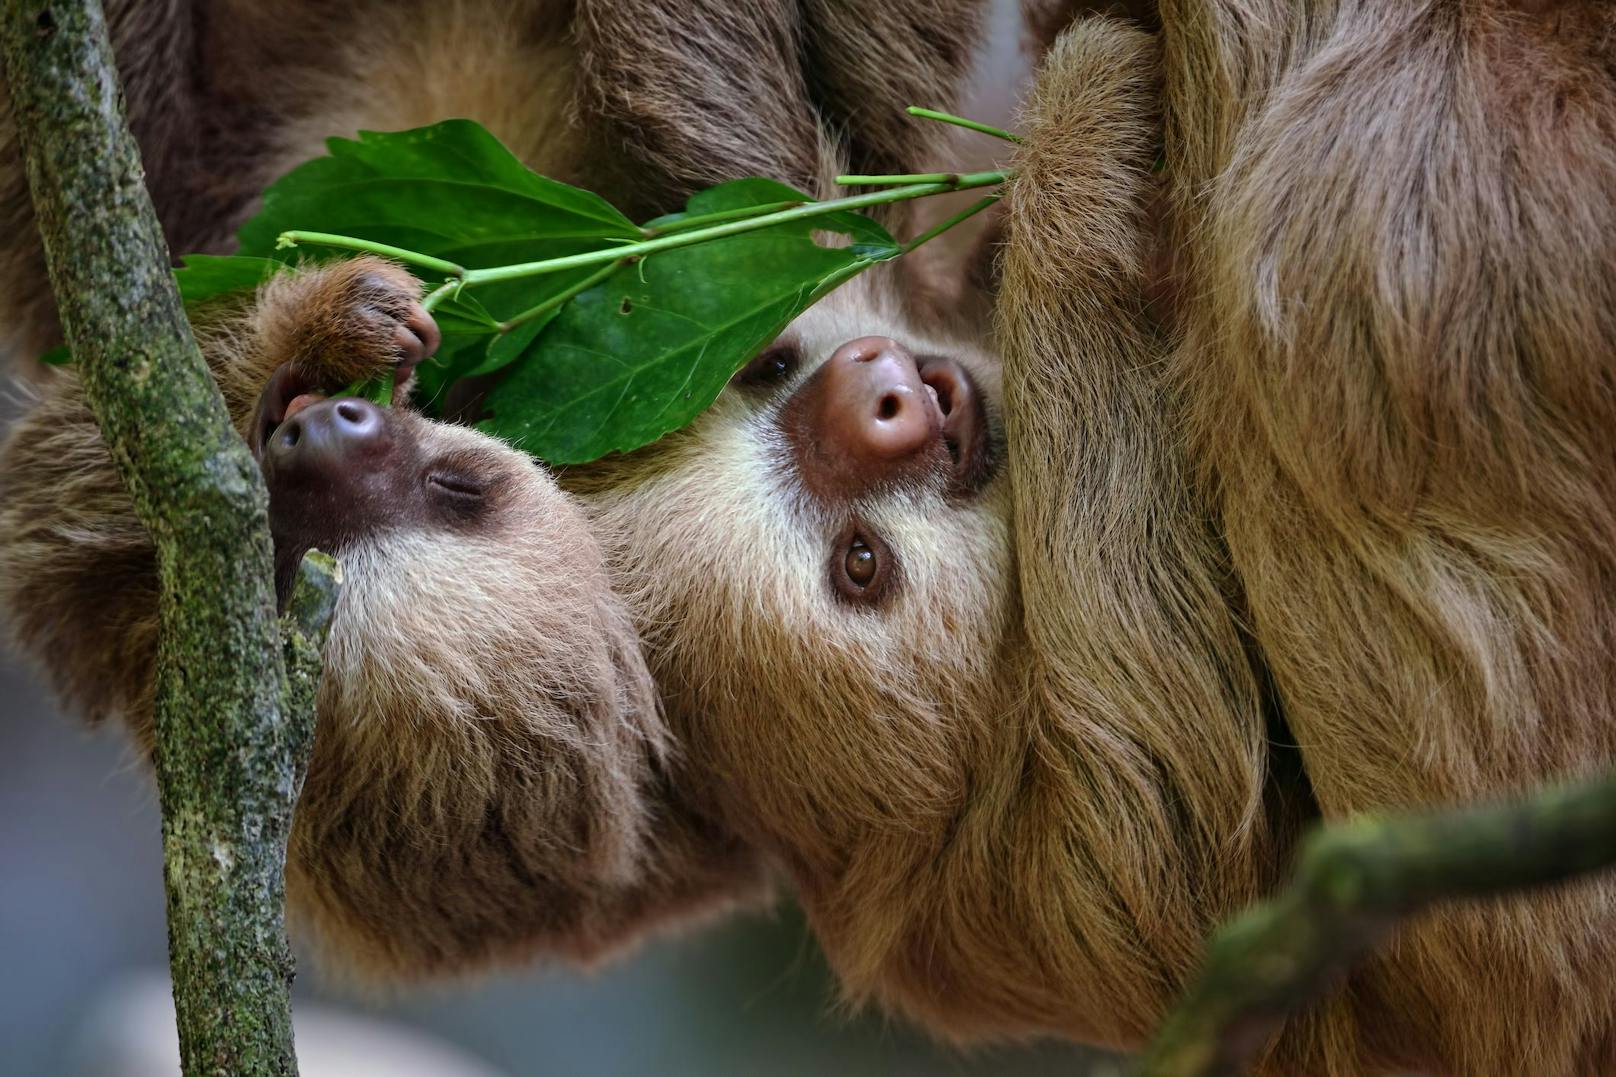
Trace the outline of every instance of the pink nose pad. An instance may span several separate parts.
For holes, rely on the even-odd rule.
[[[823,499],[838,501],[856,497],[877,487],[901,483],[923,470],[942,441],[942,416],[910,353],[890,337],[861,337],[842,344],[794,395],[782,415],[783,424],[795,443],[799,474],[810,490]]]
[[[888,337],[860,337],[841,346],[827,361],[825,373],[827,435],[844,443],[850,452],[867,457],[872,466],[909,457],[925,449],[936,438],[938,422],[913,357]]]

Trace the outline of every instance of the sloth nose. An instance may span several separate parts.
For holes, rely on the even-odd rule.
[[[265,450],[266,463],[277,477],[338,477],[353,464],[355,455],[382,444],[385,433],[385,417],[381,409],[367,401],[355,397],[331,400],[322,400],[297,409],[271,435]]]
[[[867,336],[846,342],[832,354],[823,373],[827,401],[825,434],[846,446],[868,466],[879,470],[885,462],[901,462],[932,444],[940,432],[940,416],[930,400],[913,355],[889,337]]]
[[[874,488],[901,484],[929,470],[942,439],[943,415],[923,379],[914,356],[890,337],[870,336],[853,339],[840,346],[788,403],[781,420],[794,445],[799,473],[811,493],[832,501],[854,498]]]

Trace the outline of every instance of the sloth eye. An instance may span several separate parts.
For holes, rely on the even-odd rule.
[[[850,581],[860,588],[867,587],[875,576],[877,567],[875,554],[861,538],[856,538],[850,546],[846,554],[844,568]]]
[[[744,389],[765,389],[782,385],[796,370],[800,364],[800,353],[793,344],[777,344],[766,349],[754,358],[732,377],[731,384]]]
[[[447,521],[469,523],[481,517],[488,508],[488,484],[478,477],[458,471],[434,470],[425,475],[425,484],[432,503]]]
[[[886,544],[872,533],[858,528],[850,528],[838,539],[831,567],[832,581],[836,591],[843,599],[861,605],[875,605],[889,593],[896,574],[895,559]]]
[[[448,497],[462,499],[480,499],[484,492],[482,485],[474,480],[460,475],[439,472],[428,475],[427,483],[436,493]]]

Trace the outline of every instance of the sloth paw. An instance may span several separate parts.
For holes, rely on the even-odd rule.
[[[396,368],[395,383],[403,385],[416,365],[434,353],[442,339],[438,327],[421,302],[421,286],[417,279],[393,263],[367,256],[308,270],[289,278],[285,286],[266,292],[261,310],[269,354],[297,367],[306,383],[331,391],[374,377],[390,367]]]

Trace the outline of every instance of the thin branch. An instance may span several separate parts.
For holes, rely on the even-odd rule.
[[[1288,1016],[1337,987],[1351,968],[1408,917],[1439,901],[1483,897],[1561,882],[1587,872],[1616,865],[1616,774],[1590,783],[1551,790],[1510,805],[1354,821],[1321,830],[1305,844],[1292,885],[1281,894],[1230,922],[1213,937],[1201,975],[1169,1016],[1135,1072],[1152,1077],[1184,1077],[1239,1073],[1274,1038]]]
[[[458,278],[465,274],[465,268],[453,262],[384,243],[328,233],[313,231],[291,230],[277,237],[276,249],[294,248],[302,244],[336,247],[386,257],[436,273]]]
[[[161,805],[170,953],[184,1074],[295,1074],[289,999],[293,960],[284,935],[283,856],[312,734],[319,645],[335,579],[309,564],[284,638],[275,605],[267,492],[191,334],[133,140],[125,123],[104,17],[96,0],[0,0],[0,51],[53,289],[84,392],[119,474],[155,544],[161,621],[155,688],[155,762]]]
[[[1022,138],[1016,134],[994,126],[948,113],[918,106],[908,106],[906,112],[910,115],[956,126],[986,134],[996,138],[1014,143],[1022,143]]]
[[[922,183],[951,184],[959,179],[960,173],[914,173],[908,174],[865,175],[845,174],[836,176],[835,181],[839,186],[890,186]]]
[[[578,268],[597,266],[775,226],[783,223],[914,199],[946,192],[1002,185],[1013,173],[1009,169],[960,174],[948,183],[901,185],[890,189],[821,202],[813,202],[737,220],[729,220],[637,242],[528,263],[464,270],[457,275],[462,285],[469,287],[524,278]],[[322,233],[292,231],[283,234],[282,239],[374,253],[380,245],[363,240]],[[427,256],[390,247],[382,253],[419,265]]]
[[[563,290],[500,324],[499,331],[502,335],[551,311],[609,277],[625,265],[638,259],[630,257],[618,260],[595,271]]]
[[[429,312],[434,311],[440,303],[459,291],[462,286],[461,281],[457,278],[452,278],[430,291],[422,301],[423,307]]]
[[[987,209],[1000,200],[1001,196],[996,193],[987,196],[906,242],[903,247],[904,253],[909,253],[973,216]]]
[[[801,200],[786,200],[691,216],[663,219],[663,223],[650,222],[642,228],[642,237],[648,239],[678,232],[686,232],[731,220],[752,218],[807,204]]]

